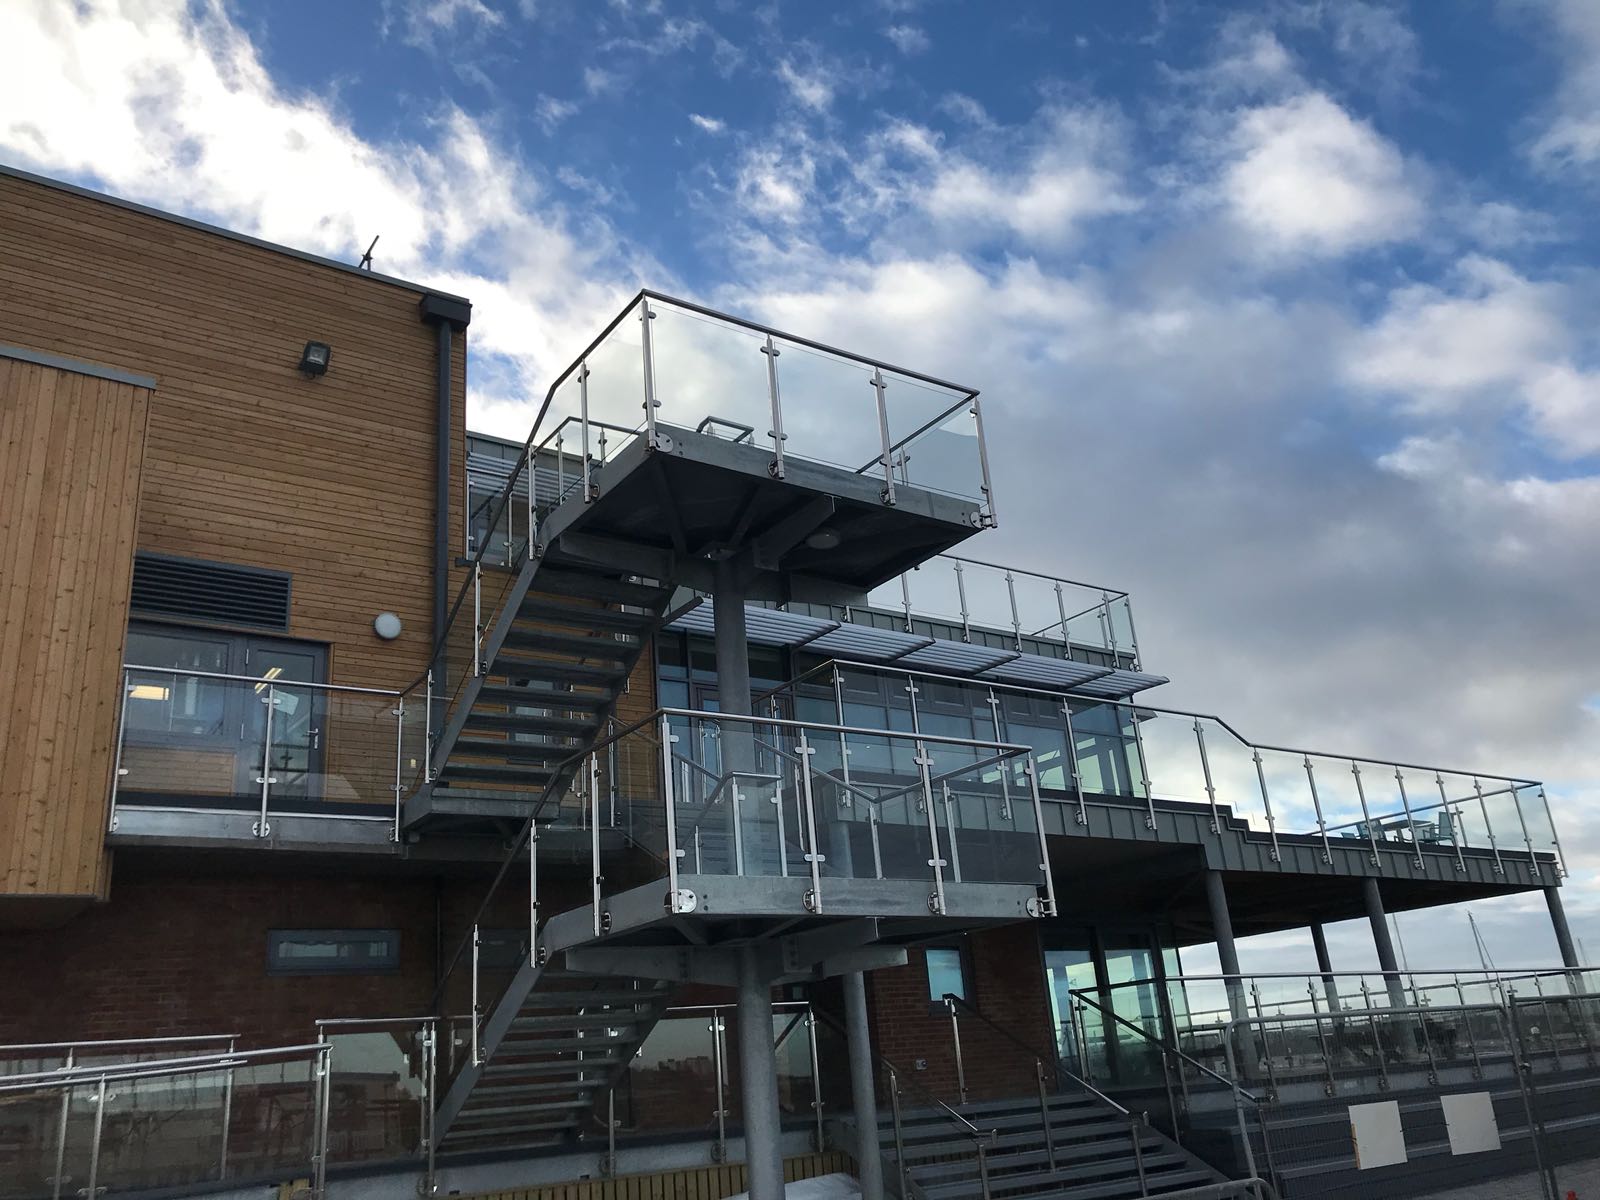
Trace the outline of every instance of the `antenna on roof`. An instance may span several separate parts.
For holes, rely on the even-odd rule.
[[[381,235],[375,235],[361,259],[357,269],[371,270],[372,266],[373,250]]]

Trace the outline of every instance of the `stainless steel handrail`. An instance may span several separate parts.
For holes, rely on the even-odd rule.
[[[236,1040],[239,1035],[235,1033],[212,1035],[194,1035],[150,1038],[93,1040],[33,1043],[0,1044],[0,1057],[20,1057],[23,1051],[44,1051],[60,1049],[80,1050],[93,1048],[154,1045],[193,1044],[207,1042],[225,1042]]]
[[[276,677],[270,678],[158,666],[124,663],[122,670],[186,677],[196,677],[260,685],[271,685],[277,688],[301,688],[324,691],[374,695],[388,697],[397,697],[405,693],[400,689],[387,689],[350,685],[321,683],[293,680]]]

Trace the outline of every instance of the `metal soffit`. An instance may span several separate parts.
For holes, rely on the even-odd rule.
[[[826,656],[872,663],[890,663],[980,681],[1060,688],[1108,698],[1123,698],[1168,681],[1160,676],[826,619],[764,607],[746,607],[747,637],[752,644],[805,649]],[[671,631],[710,636],[714,631],[714,608],[711,600],[705,597],[666,626]]]

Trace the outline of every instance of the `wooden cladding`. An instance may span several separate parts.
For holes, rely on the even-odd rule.
[[[330,679],[361,686],[406,687],[422,673],[432,646],[437,334],[418,314],[423,291],[364,273],[343,270],[43,183],[0,173],[0,341],[95,361],[127,364],[160,380],[150,411],[137,544],[139,551],[286,573],[293,578],[286,635],[328,645]],[[464,468],[465,332],[456,332],[453,347],[452,475],[459,482]],[[332,345],[332,365],[325,375],[309,380],[296,367],[308,339]],[[394,642],[376,638],[371,621],[385,610],[399,614],[405,628]],[[459,507],[448,527],[462,527]]]
[[[0,356],[0,631],[0,807],[0,921],[6,921],[13,896],[49,900],[69,911],[75,901],[103,896],[108,880],[103,843],[121,690],[120,682],[150,392],[146,387]]]

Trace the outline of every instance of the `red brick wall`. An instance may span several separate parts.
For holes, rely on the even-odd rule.
[[[916,1086],[952,1103],[957,1099],[957,1079],[950,1020],[945,1010],[930,1008],[925,960],[919,950],[911,949],[906,967],[872,972],[867,976],[869,1005],[875,1049],[904,1072],[902,1084],[911,1093],[908,1103],[917,1104]],[[965,939],[972,979],[970,1001],[987,1018],[1048,1059],[1050,1048],[1050,1017],[1037,930],[1030,922],[975,932]],[[969,1097],[974,1100],[1032,1093],[1035,1088],[1034,1057],[977,1019],[963,1014],[960,1024],[961,1046]],[[914,1069],[918,1059],[926,1060],[926,1070]]]
[[[293,1044],[314,1040],[317,1018],[411,1016],[430,1012],[435,983],[439,914],[443,913],[443,955],[448,961],[484,895],[488,879],[352,879],[243,874],[229,877],[180,875],[115,879],[109,903],[90,909],[56,930],[0,933],[0,1043],[237,1033],[246,1047]],[[398,928],[401,932],[401,965],[398,973],[341,975],[267,975],[267,931],[278,928]],[[511,928],[526,920],[526,893],[513,880],[488,923]]]

